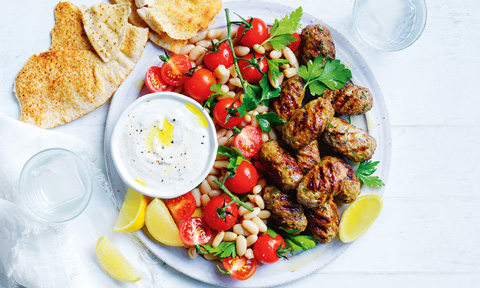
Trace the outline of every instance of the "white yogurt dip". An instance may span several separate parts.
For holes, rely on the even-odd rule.
[[[116,142],[119,161],[127,175],[122,175],[134,180],[139,184],[151,190],[166,191],[171,191],[171,195],[178,195],[178,191],[186,193],[186,187],[196,187],[206,175],[202,175],[203,171],[211,169],[212,143],[211,129],[204,115],[193,105],[176,98],[162,97],[164,98],[155,98],[141,103],[128,112],[115,129],[119,129]]]

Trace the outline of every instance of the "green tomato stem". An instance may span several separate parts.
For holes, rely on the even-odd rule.
[[[231,34],[231,23],[229,13],[229,9],[227,8],[225,9],[227,24],[227,29],[228,35],[227,37],[228,41],[233,57],[235,69],[237,72],[239,80],[240,79],[242,86],[243,90],[246,91],[246,86],[245,81],[242,76],[238,65],[238,59],[240,59],[236,57],[235,52],[233,46]]]
[[[254,211],[253,208],[248,205],[244,202],[240,200],[237,196],[234,195],[225,187],[224,182],[223,180],[221,184],[219,181],[215,180],[213,182],[219,186],[222,190],[223,191],[231,198],[232,202],[233,202],[245,208],[249,211],[252,212]],[[223,178],[226,179],[227,177]]]

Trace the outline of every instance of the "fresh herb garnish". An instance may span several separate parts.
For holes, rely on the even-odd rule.
[[[209,97],[207,101],[206,100],[203,106],[205,108],[213,108],[218,101],[216,101],[217,96],[223,95],[231,97],[226,93],[222,92],[221,89],[222,84],[220,83],[213,83],[210,87],[210,91],[214,92]]]
[[[267,58],[268,67],[269,67],[268,73],[272,79],[273,80],[275,81],[282,73],[280,71],[280,66],[290,63],[287,59],[269,59]]]
[[[323,56],[317,56],[313,62],[308,60],[307,66],[302,65],[299,69],[298,75],[305,81],[305,85],[304,89],[309,88],[310,93],[314,96],[323,94],[328,89],[333,90],[337,90],[345,87],[346,82],[352,77],[351,71],[342,64],[341,65],[340,60],[334,60],[328,57],[325,62]]]
[[[372,175],[377,169],[376,165],[377,166],[380,162],[378,161],[373,162],[369,160],[368,161],[364,161],[359,164],[359,166],[355,172],[356,175],[360,182],[365,185],[372,188],[381,187],[385,186],[385,185],[381,179],[377,176],[372,176]]]
[[[288,45],[297,40],[292,34],[301,27],[300,22],[303,12],[301,5],[296,10],[282,18],[281,20],[275,19],[273,25],[270,30],[270,35],[268,39],[264,41],[261,45],[269,42],[275,50],[285,49],[287,45]]]
[[[257,119],[259,124],[262,131],[266,132],[270,132],[271,130],[271,126],[277,126],[282,125],[285,123],[280,119],[279,119],[277,114],[273,112],[266,112],[268,113],[260,114],[256,115],[256,119]]]
[[[293,235],[287,234],[285,238],[285,242],[287,247],[289,247],[291,252],[304,251],[314,248],[316,246],[316,242],[313,236],[309,235]]]
[[[215,256],[219,256],[219,259],[221,259],[229,257],[236,257],[236,248],[235,241],[231,241],[233,242],[223,242],[221,243],[216,247],[215,248],[209,244],[203,245],[197,245],[197,251],[201,254],[205,254],[209,253],[214,255]]]

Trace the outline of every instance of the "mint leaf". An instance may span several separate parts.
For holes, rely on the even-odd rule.
[[[260,127],[263,132],[270,132],[271,130],[271,126],[277,126],[282,125],[285,123],[283,121],[279,119],[277,114],[274,112],[268,112],[263,114],[259,114],[255,116],[259,123]]]

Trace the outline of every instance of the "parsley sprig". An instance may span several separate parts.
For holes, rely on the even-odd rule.
[[[356,175],[360,182],[365,185],[372,188],[381,187],[385,186],[385,185],[381,179],[377,176],[372,176],[372,174],[376,172],[379,161],[372,162],[371,160],[367,160],[360,163],[359,166],[355,172]]]
[[[294,11],[290,14],[285,16],[281,20],[275,19],[273,25],[270,30],[270,34],[269,38],[264,41],[261,45],[263,45],[268,42],[270,43],[275,50],[285,49],[287,45],[297,40],[298,39],[291,34],[295,33],[300,27],[300,21],[303,14],[303,10],[301,6]]]
[[[290,249],[291,252],[304,251],[316,247],[316,243],[315,238],[311,235],[294,235],[294,233],[298,233],[299,229],[295,230],[291,230],[280,227],[276,227],[280,230],[284,231],[283,236],[284,237],[286,246]]]
[[[315,58],[314,61],[308,61],[307,66],[302,65],[299,69],[298,75],[306,82],[304,89],[309,88],[310,93],[314,96],[323,94],[328,89],[333,90],[337,90],[345,87],[345,85],[352,76],[351,71],[342,64],[341,65],[340,60],[334,60],[330,58],[324,59],[321,55]]]
[[[232,242],[224,242],[220,243],[217,247],[214,247],[209,244],[203,245],[198,245],[196,246],[197,250],[200,254],[205,254],[209,253],[214,255],[215,256],[219,256],[219,259],[221,259],[229,257],[236,257],[236,248],[235,241],[230,241]]]

